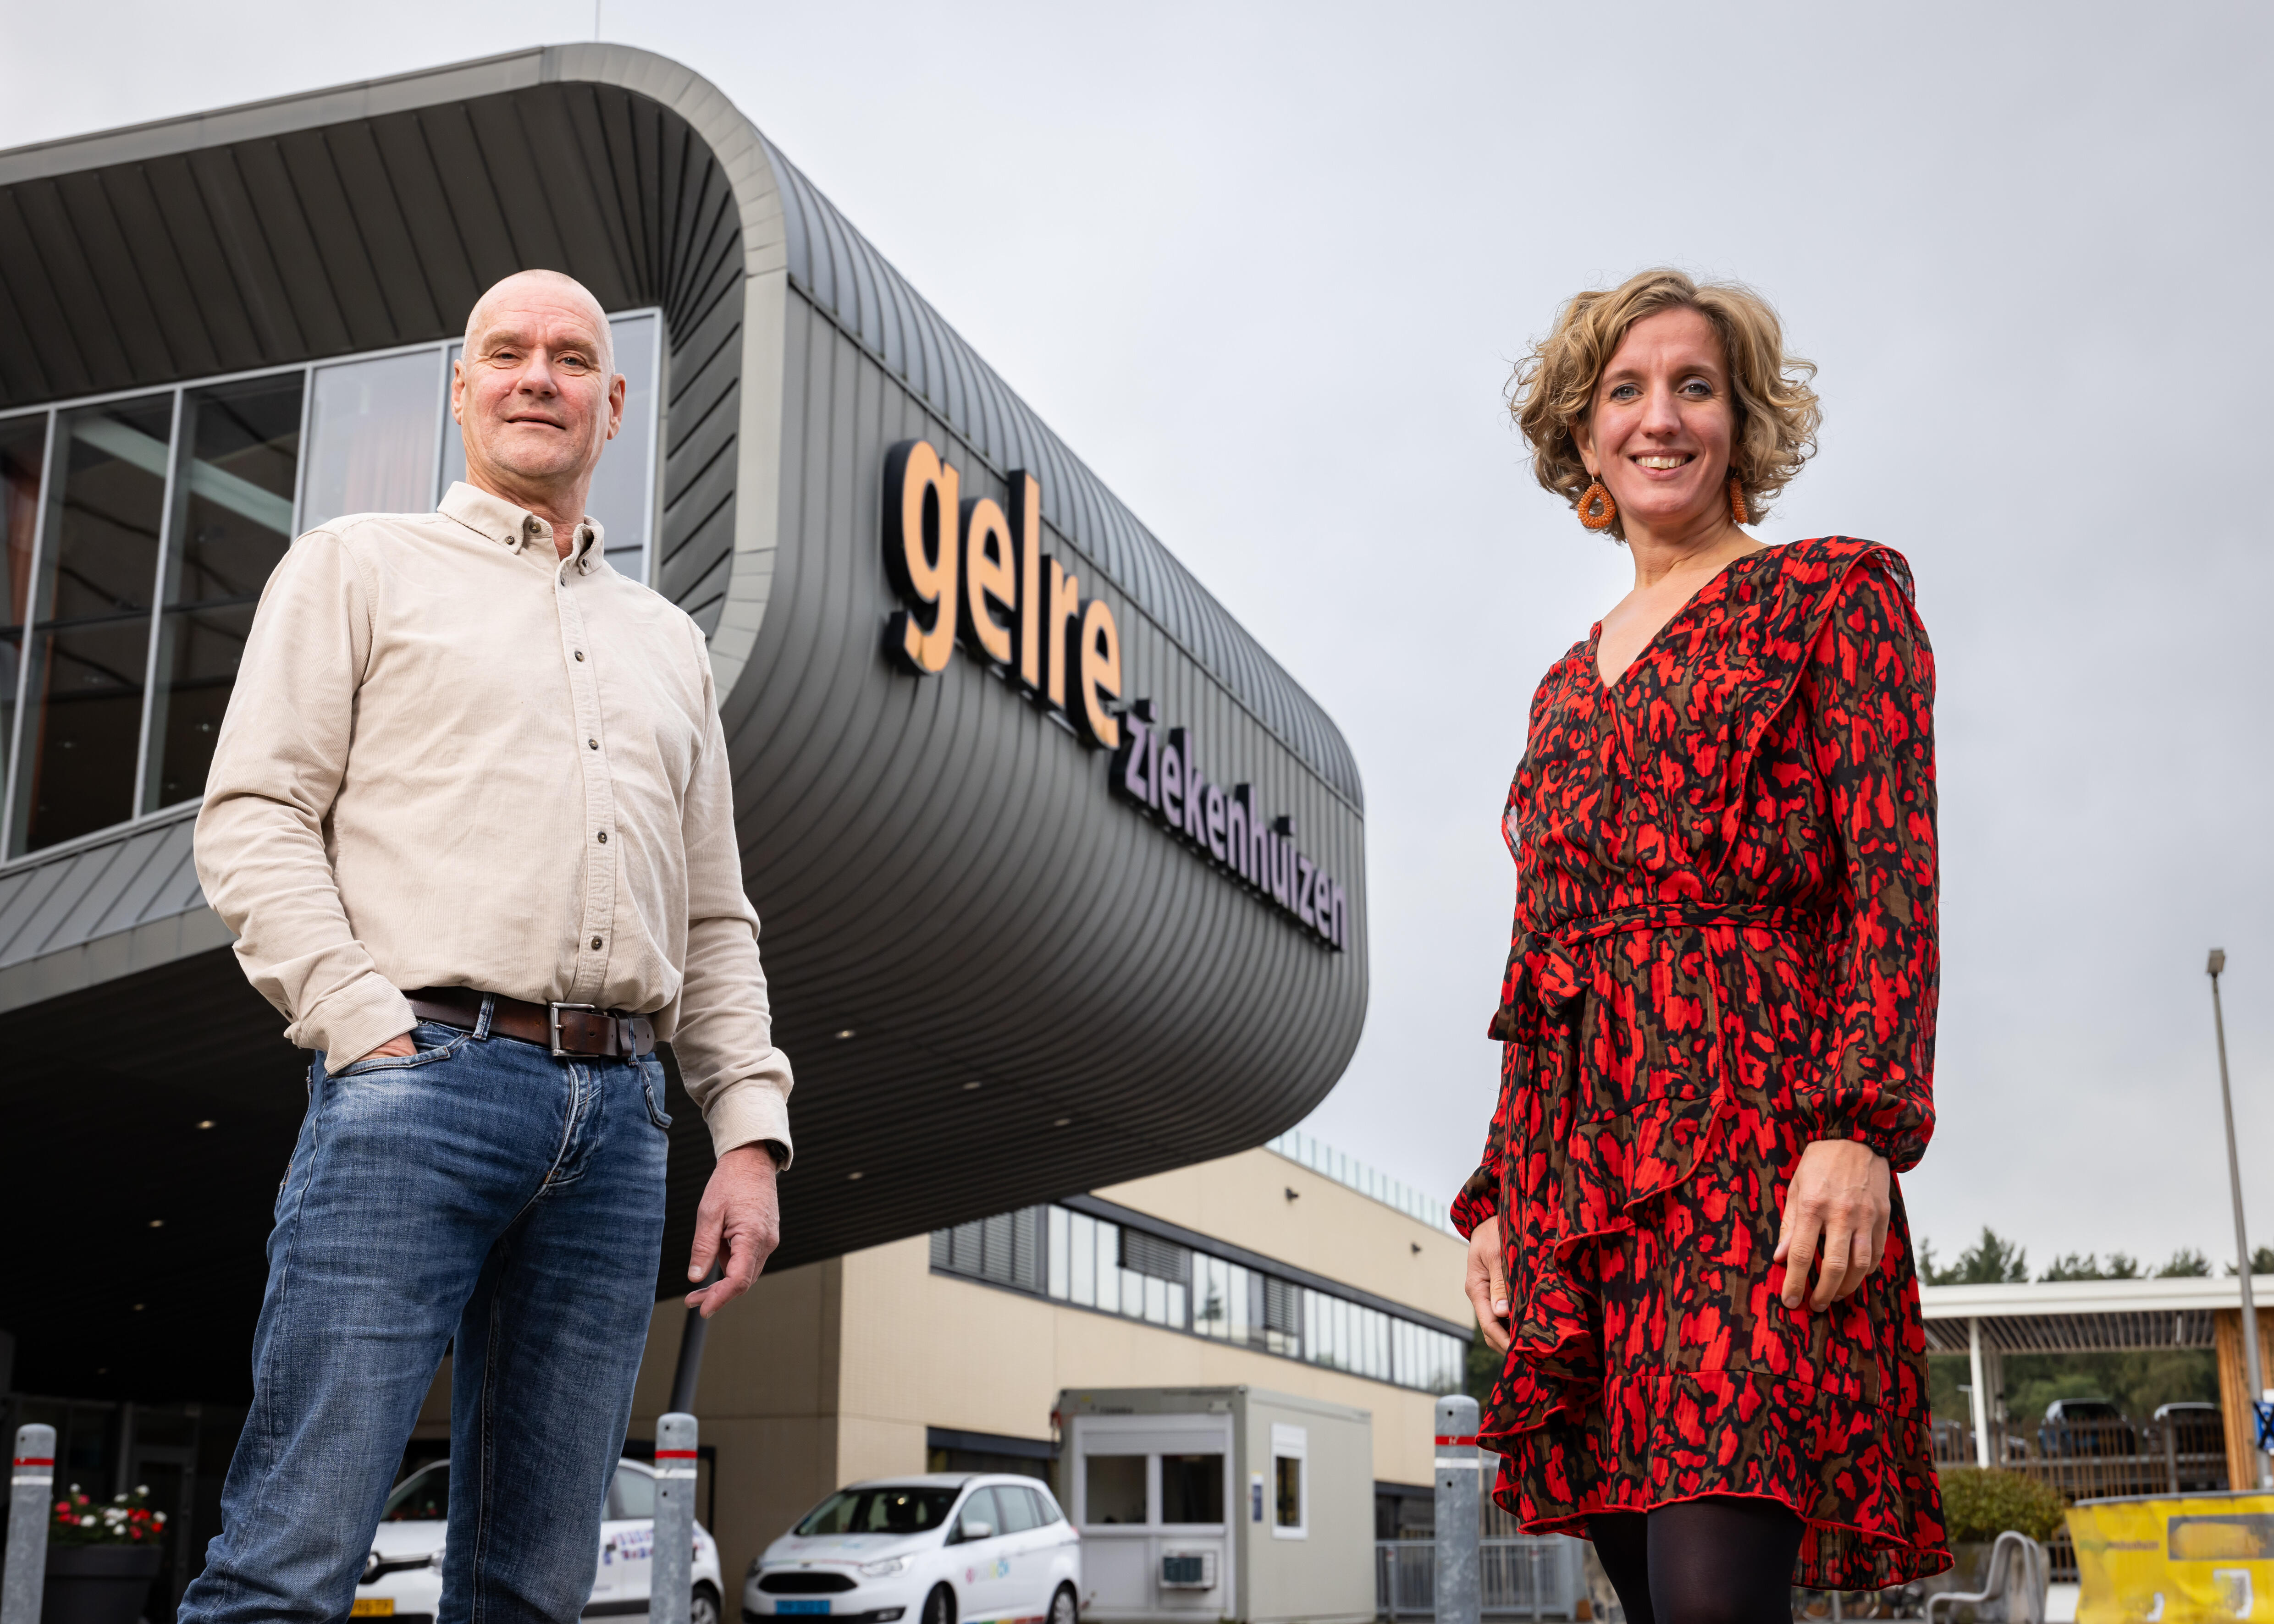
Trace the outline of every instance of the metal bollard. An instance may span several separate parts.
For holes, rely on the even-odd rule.
[[[1476,1440],[1480,1412],[1476,1401],[1464,1395],[1440,1398],[1434,1410],[1434,1477],[1435,1561],[1433,1601],[1435,1624],[1480,1624],[1480,1562],[1481,1467]]]
[[[657,1489],[651,1589],[649,1616],[651,1624],[689,1624],[691,1603],[694,1508],[697,1468],[698,1423],[693,1415],[674,1412],[659,1417],[654,1462]]]
[[[53,1492],[56,1433],[51,1426],[28,1424],[17,1431],[11,1464],[11,1492],[7,1531],[4,1584],[0,1584],[0,1624],[38,1624],[42,1607],[45,1560]]]

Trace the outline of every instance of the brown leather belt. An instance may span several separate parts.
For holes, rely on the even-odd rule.
[[[405,995],[418,1019],[467,1030],[478,1028],[485,996],[493,997],[489,1032],[545,1047],[556,1056],[621,1058],[649,1055],[656,1046],[652,1018],[576,1004],[536,1004],[458,987],[425,988]]]

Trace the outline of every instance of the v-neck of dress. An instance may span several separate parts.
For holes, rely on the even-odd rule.
[[[1586,661],[1587,672],[1594,677],[1599,690],[1606,695],[1615,697],[1624,679],[1637,668],[1667,635],[1694,611],[1708,591],[1726,581],[1738,566],[1768,556],[1775,549],[1766,545],[1732,559],[1703,582],[1637,651],[1617,677],[1606,681],[1601,673],[1600,643],[1602,623],[1600,620],[1591,627]]]

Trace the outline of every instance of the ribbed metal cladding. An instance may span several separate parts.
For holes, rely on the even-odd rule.
[[[784,364],[781,542],[765,626],[725,710],[750,891],[764,920],[781,1039],[799,1067],[800,1169],[786,1198],[791,1220],[827,1201],[833,1232],[875,1241],[1249,1147],[1302,1116],[1339,1074],[1361,1027],[1366,994],[1363,828],[1359,811],[1067,538],[1049,544],[1119,623],[1126,689],[1193,733],[1202,770],[1224,783],[1252,782],[1269,812],[1292,816],[1300,846],[1350,888],[1354,950],[1337,954],[1105,792],[1106,759],[961,651],[934,678],[902,675],[882,658],[883,620],[892,603],[879,544],[884,455],[900,439],[927,437],[962,468],[964,495],[1007,499],[1007,485],[901,378],[792,283]],[[829,1191],[856,1185],[860,1198],[843,1208]]]
[[[734,775],[745,878],[761,914],[779,1036],[796,1065],[798,1162],[785,1182],[785,1267],[1252,1147],[1301,1117],[1336,1080],[1357,1041],[1367,997],[1362,786],[1346,743],[1326,714],[718,91],[674,63],[619,47],[556,47],[0,155],[0,403],[24,403],[429,340],[457,331],[481,286],[526,264],[567,269],[614,309],[658,304],[668,318],[659,583],[710,635]],[[1107,759],[965,653],[922,680],[885,664],[880,492],[886,448],[924,437],[961,471],[964,493],[1005,499],[1013,469],[1041,481],[1046,545],[1119,624],[1126,691],[1192,733],[1210,780],[1247,784],[1348,893],[1350,951],[1339,954],[1106,792]],[[301,1102],[302,1059],[222,950],[162,954],[165,921],[200,911],[175,831],[129,831],[0,890],[9,941],[32,957],[0,974],[44,977],[64,949],[113,969],[14,1012],[43,1034],[0,1084],[0,1101],[36,1096],[71,1141],[180,1139],[179,1110],[127,1119],[66,1085],[86,1048],[139,1099],[223,1100],[279,1158]],[[265,1184],[209,1185],[196,1139],[140,1173],[150,1198],[185,1211],[265,1217]],[[697,1113],[678,1109],[660,1293],[677,1289],[709,1158]],[[250,1316],[262,1267],[255,1244],[199,1264],[209,1312]],[[114,1313],[56,1277],[68,1304],[0,1288],[19,1327],[54,1312]],[[131,927],[144,957],[126,965],[110,947]]]
[[[1172,639],[1342,795],[1362,811],[1363,794],[1356,763],[1342,734],[1322,710],[1165,548],[778,150],[769,147],[782,190],[790,282],[945,425],[970,457],[983,461],[998,476],[1023,468],[1042,480],[1044,520],[1144,607]]]

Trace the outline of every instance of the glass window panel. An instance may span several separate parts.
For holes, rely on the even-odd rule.
[[[1299,1529],[1304,1526],[1302,1498],[1302,1461],[1298,1458],[1275,1455],[1275,1526],[1284,1529]]]
[[[290,544],[304,379],[297,372],[191,392],[184,397],[180,431],[184,460],[175,490],[175,516],[167,534],[164,604],[150,732],[154,759],[144,789],[144,811],[199,797],[262,587]]]
[[[656,1481],[649,1474],[620,1464],[614,1475],[608,1515],[620,1520],[643,1520],[654,1518],[656,1513]]]
[[[425,350],[320,367],[314,372],[306,473],[298,528],[311,530],[345,515],[370,512],[429,512],[434,506],[434,471],[440,405],[435,381],[441,364],[437,351]]]
[[[169,394],[79,410],[61,417],[61,489],[52,496],[34,593],[23,770],[19,771],[14,842],[19,851],[34,850],[124,821],[132,815],[173,399]]]
[[[606,557],[613,568],[644,584],[650,578],[647,553],[651,515],[650,468],[654,442],[659,322],[651,313],[611,320],[615,370],[628,380],[624,414],[616,437],[605,447],[588,496],[586,512],[603,527]]]
[[[1142,1318],[1155,1324],[1168,1324],[1166,1282],[1149,1275],[1136,1276],[1141,1282],[1142,1299]]]
[[[1201,1334],[1213,1337],[1224,1337],[1229,1318],[1226,1274],[1228,1267],[1222,1259],[1195,1256],[1196,1289],[1194,1327]]]
[[[1012,1534],[1029,1531],[1041,1523],[1035,1498],[1028,1490],[1018,1486],[997,1485],[993,1491],[996,1507],[1001,1519],[998,1533]]]
[[[1086,1306],[1096,1306],[1096,1222],[1086,1214],[1070,1214],[1069,1235],[1070,1293],[1072,1301]]]
[[[1048,1260],[1048,1295],[1063,1301],[1069,1297],[1069,1213],[1065,1209],[1054,1207],[1048,1208],[1048,1231],[1046,1244]]]
[[[1245,1345],[1250,1339],[1249,1297],[1250,1290],[1248,1272],[1241,1266],[1232,1265],[1228,1268],[1229,1284],[1227,1294],[1231,1308],[1230,1340]]]
[[[1126,1317],[1142,1320],[1146,1315],[1145,1291],[1146,1277],[1133,1271],[1117,1268],[1119,1283],[1120,1312]]]
[[[957,1512],[957,1525],[960,1538],[966,1540],[994,1538],[1004,1532],[1003,1518],[995,1500],[995,1492],[991,1487],[983,1486],[972,1491]]]
[[[1167,1283],[1166,1323],[1179,1329],[1189,1328],[1187,1314],[1190,1289],[1183,1283],[1171,1282]]]
[[[1126,1525],[1147,1523],[1147,1455],[1091,1455],[1085,1457],[1084,1519],[1090,1524]]]
[[[4,790],[14,734],[14,720],[26,619],[30,610],[32,553],[36,529],[48,420],[45,413],[0,420],[0,790]]]
[[[1105,1311],[1118,1312],[1122,1311],[1120,1274],[1118,1225],[1099,1220],[1096,1226],[1095,1266],[1097,1285],[1096,1306]]]
[[[1302,1331],[1304,1356],[1314,1362],[1320,1362],[1323,1353],[1319,1325],[1321,1299],[1316,1293],[1306,1289],[1301,1293]]]
[[[1168,1524],[1221,1523],[1224,1519],[1224,1461],[1222,1454],[1164,1455],[1161,1457],[1162,1522]]]

